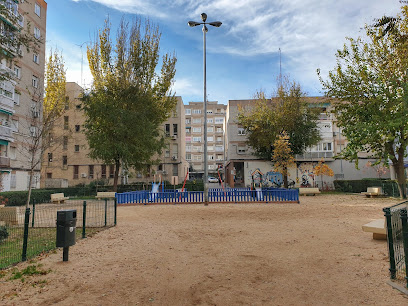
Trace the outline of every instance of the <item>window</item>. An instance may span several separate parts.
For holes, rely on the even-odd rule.
[[[197,161],[201,161],[202,160],[202,156],[200,155],[194,155],[194,160]]]
[[[170,150],[167,148],[165,151],[165,157],[170,157]]]
[[[191,120],[189,119],[185,119],[185,123],[188,124],[190,124]]]
[[[201,114],[201,109],[194,109],[193,112],[193,114]]]
[[[193,133],[201,133],[201,127],[193,127]]]
[[[75,152],[79,152],[79,145],[75,145],[74,148]]]
[[[41,15],[41,8],[36,2],[35,4],[35,14],[40,17]]]
[[[38,39],[40,39],[41,35],[40,29],[36,27],[34,27],[34,37]]]
[[[173,124],[173,135],[177,136],[178,132],[178,128],[177,124]]]
[[[186,152],[191,152],[191,145],[186,145],[186,146],[185,149],[186,147]]]
[[[223,156],[221,155],[217,155],[217,158],[216,156],[217,161],[219,161],[223,160]]]
[[[69,126],[69,116],[64,116],[64,130],[68,130]]]
[[[191,128],[186,128],[186,134],[190,134],[191,132]]]
[[[67,167],[67,156],[65,155],[63,156],[62,157],[62,163],[63,169],[66,169]]]
[[[18,132],[19,130],[19,121],[14,119],[12,119],[12,124],[11,128],[13,132]]]
[[[52,173],[47,173],[47,179],[52,179]]]
[[[201,118],[195,118],[197,119],[193,119],[193,124],[197,123],[201,123]]]
[[[193,137],[193,142],[201,142],[201,137]]]
[[[173,176],[178,176],[178,164],[173,164]]]
[[[79,173],[79,167],[78,165],[74,165],[73,168],[73,179],[78,179]]]
[[[189,136],[186,137],[186,142],[191,142],[191,137]]]
[[[102,179],[106,179],[106,165],[101,165],[101,177]]]
[[[33,76],[32,79],[32,85],[34,88],[38,88],[38,83],[39,81],[37,77],[35,76]]]
[[[191,109],[185,109],[185,115],[191,115]]]
[[[212,114],[214,112],[211,110],[207,110],[207,114]]]
[[[209,151],[214,151],[214,146],[208,146],[207,149]]]
[[[21,68],[18,66],[14,66],[14,72],[17,78],[20,79],[21,79]]]
[[[173,144],[172,153],[172,159],[174,160],[178,158],[178,146],[177,144]]]
[[[30,129],[30,134],[33,138],[34,137],[37,135],[37,130],[35,126],[31,126]]]
[[[114,165],[110,165],[109,168],[109,177],[112,178],[114,177]]]
[[[67,110],[69,109],[69,98],[67,95],[65,98],[64,105],[64,109]]]
[[[159,164],[157,170],[159,171],[163,171],[163,164]]]
[[[217,128],[217,133],[222,133],[223,132],[222,128],[217,127],[219,128]]]
[[[93,179],[94,177],[94,165],[89,165],[88,173],[89,179]]]
[[[39,58],[38,54],[35,54],[34,52],[33,57],[33,62],[37,63],[38,65],[39,63]]]
[[[217,137],[217,142],[222,142],[222,137]]]
[[[246,147],[238,147],[237,150],[238,150],[238,154],[242,154],[246,152]]]
[[[213,142],[214,140],[212,136],[208,136],[210,137],[207,137],[207,141],[209,142]]]
[[[63,150],[67,150],[68,148],[68,136],[63,136]]]
[[[193,151],[196,152],[202,152],[202,147],[200,146],[193,146]]]
[[[245,129],[240,127],[238,129],[238,135],[245,135]]]
[[[20,94],[19,94],[15,92],[14,95],[14,105],[20,105]]]
[[[80,125],[75,125],[75,132],[79,132],[80,130]]]
[[[214,132],[214,127],[208,127],[207,130],[207,132]]]
[[[221,146],[217,145],[216,147],[216,151],[220,152],[223,151],[223,146]]]
[[[53,154],[52,153],[48,153],[48,162],[51,163],[53,158]]]
[[[224,122],[224,118],[215,118],[215,122],[216,124],[219,123],[223,123]]]
[[[213,118],[207,118],[207,123],[213,123]]]
[[[16,158],[16,147],[10,147],[9,155],[10,159],[15,160]]]
[[[77,104],[76,107],[76,109],[80,110],[81,108],[81,104]]]
[[[165,124],[165,134],[166,136],[170,136],[170,124]]]
[[[191,153],[186,153],[186,160],[191,160]]]
[[[208,155],[208,160],[214,160],[214,156],[212,155]]]

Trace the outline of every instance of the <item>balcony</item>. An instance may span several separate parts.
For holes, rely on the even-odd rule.
[[[305,154],[301,155],[296,155],[295,158],[298,161],[318,161],[322,159],[323,157],[326,161],[329,160],[334,160],[334,156],[333,152],[306,152]]]
[[[14,139],[12,135],[12,130],[11,128],[6,126],[0,125],[0,139],[6,140],[7,141],[12,142]]]
[[[1,156],[0,157],[0,168],[9,168],[10,166],[10,159],[9,157]]]

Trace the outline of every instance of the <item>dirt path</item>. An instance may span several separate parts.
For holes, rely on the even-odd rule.
[[[400,202],[394,199],[367,199],[360,196],[322,196],[301,197],[301,204],[272,204],[190,205],[119,207],[118,226],[81,241],[70,249],[70,262],[62,262],[62,251],[47,255],[37,261],[45,270],[52,269],[47,275],[27,277],[25,281],[0,279],[0,304],[11,305],[237,305],[408,305],[408,297],[388,286],[388,262],[386,242],[372,240],[372,234],[362,232],[361,225],[383,216],[382,207]],[[18,266],[20,270],[26,263]]]

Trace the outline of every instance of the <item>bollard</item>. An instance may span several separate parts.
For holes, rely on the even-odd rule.
[[[104,222],[106,228],[107,225],[107,198],[105,198],[105,219]]]
[[[393,241],[391,215],[391,209],[389,208],[384,208],[383,211],[386,218],[387,231],[388,245],[389,254],[390,266],[389,270],[391,279],[395,279],[396,277],[396,266],[394,248]]]
[[[35,201],[33,198],[33,202],[32,206],[33,204],[32,217],[32,227],[34,227],[35,219]]]
[[[26,208],[25,214],[24,231],[23,245],[22,256],[22,261],[26,261],[27,259],[27,252],[28,236],[29,220],[30,212],[30,208]]]
[[[86,238],[86,208],[87,206],[86,201],[83,201],[83,219],[82,234],[82,238]]]
[[[114,201],[114,224],[116,227],[117,223],[117,200],[115,196]]]

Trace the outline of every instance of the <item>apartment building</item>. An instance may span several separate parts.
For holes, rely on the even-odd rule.
[[[41,123],[41,113],[43,100],[45,52],[47,4],[44,0],[26,1],[18,1],[6,0],[3,5],[18,19],[17,24],[11,24],[6,18],[1,18],[0,24],[1,28],[1,35],[4,35],[7,26],[13,26],[20,29],[25,28],[30,30],[35,38],[41,42],[37,50],[28,52],[23,46],[18,50],[2,45],[2,51],[9,52],[15,56],[13,61],[2,60],[0,68],[2,72],[10,72],[14,74],[14,80],[0,82],[0,157],[1,191],[18,190],[27,190],[29,186],[30,158],[30,138]],[[40,184],[40,163],[34,170],[33,188],[38,188]]]
[[[296,165],[289,170],[289,178],[295,182],[296,186],[305,185],[316,185],[323,188],[332,188],[332,182],[336,179],[350,179],[373,178],[377,177],[377,172],[371,167],[367,165],[367,161],[372,163],[376,160],[368,159],[367,155],[361,154],[359,164],[359,170],[355,169],[355,164],[341,159],[335,159],[335,155],[341,152],[347,144],[347,140],[343,136],[340,129],[336,124],[336,119],[330,112],[332,108],[332,100],[324,97],[305,97],[310,107],[316,107],[320,109],[320,115],[317,124],[320,130],[321,140],[318,144],[307,149],[303,155],[295,155]],[[238,124],[237,119],[240,107],[249,112],[255,104],[255,100],[229,100],[226,112],[226,120],[225,124],[226,136],[225,144],[226,150],[226,157],[225,174],[228,185],[232,187],[246,187],[251,185],[253,177],[258,169],[263,175],[262,179],[264,183],[270,185],[276,182],[282,181],[281,175],[273,170],[273,166],[272,162],[263,160],[254,155],[254,151],[246,143],[247,139],[245,133],[245,129]],[[326,177],[324,178],[313,176],[313,169],[322,159],[334,171],[334,177]],[[382,177],[389,177],[389,171]]]
[[[81,106],[80,96],[83,90],[79,85],[73,82],[67,82],[66,88],[67,96],[64,113],[57,123],[54,130],[53,137],[56,141],[56,144],[48,149],[43,157],[41,186],[46,187],[63,187],[74,186],[80,184],[88,184],[93,181],[98,180],[103,180],[108,184],[113,184],[114,170],[114,165],[105,165],[102,161],[94,160],[88,157],[89,150],[85,134],[83,132],[83,127],[85,119]],[[168,146],[163,152],[162,156],[156,156],[162,161],[158,166],[152,166],[147,173],[135,172],[130,169],[120,169],[120,183],[128,183],[140,181],[147,182],[161,179],[177,183],[183,181],[188,169],[188,163],[184,162],[181,157],[185,154],[185,149],[182,143],[185,136],[184,127],[184,114],[183,103],[181,97],[177,97],[177,106],[170,117],[163,125],[163,129],[168,135]]]
[[[204,173],[204,102],[189,102],[189,105],[184,105],[185,113],[185,139],[186,153],[185,158],[190,166],[190,178],[202,178]],[[226,105],[220,104],[216,101],[207,101],[207,142],[208,174],[214,176],[218,176],[217,169],[221,169],[220,173],[223,177],[223,167],[225,159],[225,131],[224,127],[225,123]]]

